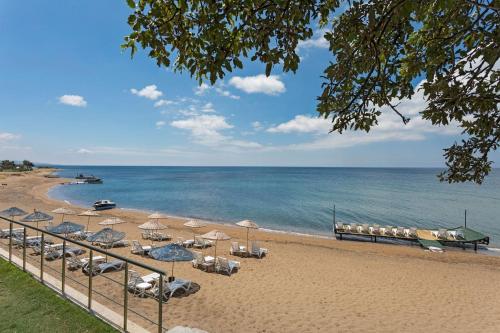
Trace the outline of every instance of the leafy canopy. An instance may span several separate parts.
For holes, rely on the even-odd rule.
[[[399,111],[395,100],[412,97],[415,93],[417,79],[426,78],[421,86],[428,103],[420,115],[436,126],[458,124],[463,131],[463,140],[444,150],[447,170],[440,174],[440,179],[452,182],[474,181],[480,184],[491,169],[490,153],[499,147],[500,136],[499,87],[500,75],[497,63],[500,56],[499,3],[493,0],[373,0],[369,1],[307,0],[215,0],[126,0],[133,12],[127,20],[132,30],[121,47],[130,49],[133,56],[139,46],[148,50],[159,66],[172,67],[177,71],[187,71],[200,82],[207,79],[213,84],[235,68],[242,68],[245,57],[266,64],[266,76],[276,67],[285,72],[296,71],[300,62],[297,52],[298,42],[313,37],[313,29],[317,24],[328,31],[325,35],[333,60],[325,66],[317,110],[322,117],[332,118],[332,131],[359,130],[368,131],[377,124],[381,106],[387,106],[400,116],[404,125],[410,120]]]

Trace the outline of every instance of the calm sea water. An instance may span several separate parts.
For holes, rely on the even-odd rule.
[[[52,197],[87,206],[100,199],[110,199],[116,202],[120,208],[129,208],[163,212],[173,215],[199,218],[216,221],[233,222],[251,218],[263,227],[271,229],[327,235],[331,234],[333,205],[336,205],[337,219],[347,222],[370,223],[424,227],[451,227],[463,225],[465,208],[468,215],[468,226],[492,235],[492,243],[500,244],[500,173],[497,169],[489,176],[484,185],[440,183],[436,177],[439,169],[351,168],[289,168],[257,167],[89,167],[63,166],[59,174],[65,177],[73,177],[78,173],[93,174],[104,179],[104,185],[68,185],[55,187],[50,193]]]

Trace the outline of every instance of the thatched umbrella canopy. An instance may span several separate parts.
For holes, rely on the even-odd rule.
[[[21,209],[17,207],[11,207],[0,212],[0,215],[9,217],[14,220],[16,216],[20,216],[27,215],[28,213]]]
[[[62,217],[61,222],[65,221],[64,220],[65,215],[77,215],[75,214],[77,213],[72,210],[67,208],[62,207],[60,208],[59,208],[52,210],[52,213],[58,214],[63,216]]]
[[[152,219],[156,220],[163,219],[168,219],[168,216],[164,214],[156,212],[148,216],[148,219]]]
[[[126,233],[113,230],[112,228],[107,227],[94,234],[87,237],[87,241],[91,242],[95,242],[107,244],[111,244],[111,248],[113,247],[113,243],[114,243],[123,239],[126,235]],[[106,256],[106,261],[107,259],[107,254]]]
[[[125,223],[127,222],[117,217],[110,217],[98,223],[100,225],[108,226],[111,225],[112,230],[114,226],[115,225]]]
[[[87,237],[87,241],[91,242],[108,243],[113,243],[122,240],[126,235],[126,233],[122,232],[116,231],[108,227],[107,227],[92,235]]]
[[[88,217],[86,231],[88,231],[89,227],[90,219],[91,217],[95,217],[100,216],[97,212],[90,210],[88,210],[83,212],[77,215],[80,216],[86,216]]]
[[[214,258],[217,258],[216,254],[217,252],[217,245],[218,241],[228,240],[232,238],[223,232],[217,230],[213,230],[201,236],[202,238],[210,240],[215,240],[215,247]]]
[[[247,228],[246,247],[247,252],[249,252],[249,246],[248,248],[249,240],[249,229],[258,229],[259,227],[256,223],[250,220],[242,220],[244,221],[237,222],[236,225]]]
[[[149,221],[145,223],[138,226],[138,228],[142,229],[143,230],[148,230],[156,232],[156,231],[161,230],[167,229],[168,227],[158,222],[158,220],[149,220]]]
[[[195,237],[195,229],[201,228],[206,226],[207,224],[198,220],[189,220],[188,222],[184,223],[184,226],[191,228],[193,231],[193,241]]]
[[[77,232],[78,231],[82,231],[85,227],[82,225],[67,221],[64,222],[56,226],[49,228],[48,227],[48,231],[56,234],[64,234],[66,238],[68,234]]]
[[[37,229],[39,226],[39,222],[50,221],[54,220],[52,216],[40,211],[34,210],[34,212],[26,216],[19,221],[24,222],[36,222],[37,224]]]

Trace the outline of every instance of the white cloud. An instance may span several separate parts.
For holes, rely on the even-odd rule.
[[[262,130],[263,126],[262,125],[259,121],[255,121],[251,123],[251,127],[252,126],[254,130],[258,131]]]
[[[173,104],[175,104],[175,102],[170,100],[162,99],[158,100],[158,101],[154,103],[154,107],[158,107],[167,106]]]
[[[215,112],[215,110],[212,103],[209,102],[209,103],[204,104],[201,109],[202,112],[208,113]]]
[[[179,155],[187,152],[179,150],[170,148],[160,149],[152,149],[138,148],[122,147],[100,146],[96,146],[98,147],[82,148],[75,150],[71,150],[71,152],[76,152],[77,154],[94,155],[102,155],[109,156],[107,155],[124,156],[145,156],[143,157],[154,156]]]
[[[261,147],[260,143],[238,140],[236,140],[229,136],[222,134],[221,131],[233,128],[235,126],[230,125],[223,116],[217,115],[197,115],[186,119],[173,121],[169,124],[173,127],[185,130],[190,131],[191,136],[195,142],[204,145],[223,149],[228,147],[239,148],[259,148]]]
[[[159,129],[166,125],[166,122],[164,121],[157,121],[155,124],[158,129]]]
[[[240,96],[235,95],[230,92],[229,90],[225,89],[226,85],[223,81],[219,81],[215,87],[211,86],[205,83],[203,83],[195,88],[195,95],[199,96],[203,96],[206,93],[212,89],[214,89],[217,93],[217,94],[221,96],[226,97],[237,100],[240,99]]]
[[[130,89],[131,93],[141,97],[144,97],[153,100],[155,100],[164,94],[162,92],[158,90],[156,85],[149,85],[140,90],[138,90],[134,88]]]
[[[393,105],[398,104],[398,110],[404,115],[411,118],[410,122],[406,125],[403,124],[401,118],[388,107],[384,107],[379,110],[383,113],[378,118],[379,123],[368,133],[360,131],[346,131],[341,134],[335,133],[327,134],[332,126],[331,119],[317,118],[306,115],[298,115],[294,119],[270,128],[266,131],[273,133],[311,133],[317,135],[312,141],[290,145],[282,147],[273,147],[273,149],[314,150],[340,148],[348,147],[376,142],[389,141],[418,141],[425,140],[428,134],[453,135],[461,134],[461,130],[455,122],[447,126],[438,126],[432,125],[430,121],[425,120],[420,116],[419,112],[425,109],[427,102],[424,97],[422,90],[417,90],[412,99],[392,100]],[[417,88],[421,87],[422,81]]]
[[[328,49],[330,45],[328,41],[326,40],[324,36],[327,31],[326,29],[320,29],[316,31],[315,31],[313,37],[307,40],[299,41],[297,49],[304,48],[324,48]]]
[[[196,87],[195,91],[195,95],[201,96],[205,94],[205,92],[206,92],[211,89],[211,88],[212,87],[205,83],[202,83],[202,84],[197,87]]]
[[[15,134],[6,132],[0,132],[0,143],[2,143],[15,140],[21,137],[20,136],[20,135]]]
[[[229,91],[219,87],[216,87],[215,89],[217,93],[221,96],[226,97],[237,100],[241,97],[233,94]]]
[[[170,123],[172,127],[191,131],[191,134],[196,141],[203,144],[208,144],[210,145],[222,141],[225,137],[218,131],[233,128],[233,126],[228,124],[223,116],[215,115],[199,115],[193,117],[181,120],[175,120]]]
[[[313,117],[306,115],[296,115],[295,118],[289,121],[267,129],[268,132],[273,133],[290,133],[294,132],[303,133],[327,133],[331,126],[331,122],[322,118]]]
[[[273,75],[268,77],[263,74],[259,74],[261,75],[243,77],[235,76],[230,79],[229,84],[247,93],[263,93],[269,95],[276,95],[285,92],[286,90],[284,83],[280,80],[279,76]]]
[[[87,103],[84,98],[84,97],[77,95],[64,95],[59,97],[59,102],[62,104],[79,107],[84,107],[88,104]]]

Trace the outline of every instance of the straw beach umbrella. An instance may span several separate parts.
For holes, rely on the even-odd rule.
[[[249,252],[249,229],[258,229],[259,227],[256,223],[250,220],[242,220],[244,221],[237,222],[236,225],[243,227],[244,227],[247,229],[246,246],[246,251]]]
[[[88,217],[86,231],[88,232],[90,220],[91,217],[95,217],[100,216],[97,212],[90,210],[88,210],[83,212],[77,215],[80,216],[86,216]]]
[[[218,241],[228,240],[232,238],[223,232],[217,230],[213,230],[201,236],[202,238],[210,240],[215,240],[215,247],[214,258],[217,258],[216,254],[217,252],[217,245]]]
[[[9,217],[13,220],[15,220],[15,217],[18,216],[23,216],[28,214],[28,213],[21,209],[16,207],[11,207],[9,208],[4,210],[0,212],[0,215]]]
[[[111,244],[111,248],[112,248],[114,243],[123,239],[126,235],[126,233],[113,230],[112,228],[107,227],[92,235],[87,237],[87,241],[91,242],[95,242],[107,244]],[[106,261],[107,259],[107,253],[106,255]]]
[[[184,226],[191,228],[193,232],[193,242],[195,238],[195,229],[201,228],[206,226],[206,224],[198,220],[189,220],[188,222],[184,223]]]
[[[114,227],[114,225],[125,223],[127,222],[117,217],[110,217],[98,223],[100,225],[108,226],[111,225],[111,229],[115,228]]]
[[[168,216],[167,215],[156,212],[148,216],[148,219],[158,220],[157,221],[161,219],[168,219]]]
[[[168,228],[168,227],[158,222],[158,220],[151,220],[137,227],[143,230],[147,230],[155,232],[159,230],[163,230]],[[154,243],[154,241],[152,238],[152,243]]]
[[[19,221],[24,222],[36,222],[37,226],[37,229],[39,226],[39,222],[49,221],[53,221],[53,217],[43,212],[39,211],[38,212],[35,208],[34,212],[26,216]],[[37,230],[37,234],[38,236],[38,232]]]
[[[74,233],[80,231],[84,230],[84,226],[82,225],[67,221],[65,221],[58,225],[53,227],[48,228],[48,231],[57,234],[64,234],[66,238],[68,234]]]
[[[87,237],[87,241],[92,242],[107,243],[111,243],[116,242],[121,240],[127,235],[123,232],[116,231],[108,227],[107,227],[92,235]]]
[[[65,215],[76,215],[76,211],[75,213],[73,210],[66,208],[63,207],[55,209],[51,212],[57,214],[62,215],[61,222],[61,224],[64,220]]]
[[[165,246],[160,247],[152,249],[149,255],[154,259],[168,262],[172,262],[172,279],[174,276],[174,265],[176,261],[189,261],[193,260],[194,256],[192,252],[186,249],[182,246],[176,243],[172,243]]]

